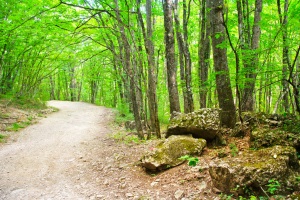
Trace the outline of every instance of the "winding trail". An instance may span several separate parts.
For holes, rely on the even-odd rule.
[[[146,199],[151,200],[173,200],[182,199],[189,200],[200,199],[205,200],[220,199],[213,190],[208,170],[207,160],[204,155],[200,159],[201,166],[199,166],[203,171],[198,168],[191,168],[185,164],[168,170],[162,173],[148,175],[142,168],[137,166],[138,161],[144,153],[155,147],[159,140],[148,141],[140,144],[129,144],[125,142],[117,142],[108,135],[116,136],[122,129],[110,126],[114,115],[111,109],[80,102],[49,101],[49,105],[60,109],[59,111],[22,130],[15,135],[17,139],[0,147],[0,200],[128,200]]]
[[[3,146],[0,150],[0,200],[18,200],[51,199],[94,199],[101,198],[101,194],[97,194],[97,190],[93,184],[93,176],[91,170],[86,163],[85,156],[92,152],[93,145],[89,145],[96,139],[103,136],[110,132],[108,125],[113,116],[111,110],[85,103],[77,102],[50,101],[49,105],[57,108],[60,110],[43,119],[39,122],[20,131],[17,141],[11,143]]]

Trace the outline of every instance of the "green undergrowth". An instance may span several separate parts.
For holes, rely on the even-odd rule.
[[[8,131],[15,131],[15,132],[20,130],[21,129],[22,129],[32,124],[31,121],[25,121],[23,122],[18,122],[14,123],[6,128],[5,130]]]
[[[129,135],[125,133],[127,132],[116,132],[118,133],[110,134],[109,137],[113,139],[117,142],[123,143],[128,145],[135,144],[140,144],[145,142],[145,140],[141,140],[137,135]]]
[[[188,165],[193,167],[196,166],[199,161],[200,160],[196,157],[193,157],[189,155],[185,155],[181,157],[178,159],[183,160],[187,160],[188,161]]]
[[[115,117],[115,123],[119,124],[120,125],[124,124],[126,121],[130,121],[134,120],[134,116],[133,115],[130,111],[128,106],[123,104],[119,104],[118,106],[117,104],[116,110],[117,108],[117,113]]]
[[[0,135],[0,143],[3,143],[5,140],[6,136],[1,134]]]
[[[5,106],[9,106],[17,108],[23,110],[41,110],[47,108],[46,102],[43,101],[38,98],[24,97],[16,97],[9,95],[0,95],[0,103],[1,103]]]

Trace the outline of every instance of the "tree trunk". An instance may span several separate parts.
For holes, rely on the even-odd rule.
[[[146,20],[147,24],[147,33],[146,44],[148,48],[148,100],[148,104],[150,115],[151,126],[150,127],[151,132],[157,133],[156,134],[157,138],[161,138],[160,127],[159,121],[158,118],[158,109],[156,92],[157,82],[157,78],[155,65],[154,50],[154,46],[152,38],[153,31],[152,28],[152,5],[151,7],[152,0],[146,0],[146,10],[147,16]]]
[[[209,17],[207,17],[207,11],[206,13],[207,5],[206,0],[199,0],[199,2],[200,6],[202,1],[201,12],[201,21],[199,21],[200,31],[199,43],[198,50],[198,56],[199,62],[198,60],[199,69],[198,74],[199,72],[199,78],[200,82],[199,86],[200,106],[200,108],[206,108],[207,106],[207,93],[208,87],[207,89],[208,83],[207,84],[208,78],[209,61],[210,55],[210,41],[209,37],[210,33],[210,28]]]
[[[252,28],[252,32],[251,49],[250,58],[246,58],[246,59],[250,59],[246,62],[250,65],[246,64],[245,66],[246,70],[246,78],[247,80],[244,87],[243,100],[243,102],[242,107],[243,111],[254,111],[255,101],[255,97],[254,92],[257,73],[256,71],[258,67],[258,53],[257,51],[259,47],[260,37],[261,33],[259,24],[261,20],[262,4],[262,0],[255,0],[254,24]]]
[[[71,67],[69,74],[70,72],[70,83],[69,87],[70,91],[70,95],[71,101],[76,101],[76,86],[75,71],[75,67]]]
[[[288,0],[285,0],[284,3],[284,12],[282,17],[282,14],[280,0],[277,0],[277,4],[278,10],[279,20],[282,27],[282,38],[283,42],[282,57],[282,63],[283,65],[282,70],[282,74],[283,78],[282,82],[283,92],[282,90],[283,96],[282,98],[283,102],[284,112],[288,113],[290,112],[289,103],[289,95],[287,91],[289,90],[288,86],[289,86],[287,82],[285,80],[287,79],[288,75],[288,68],[290,68],[291,67],[289,57],[289,50],[287,42],[287,37],[288,11]]]
[[[165,50],[166,54],[167,76],[168,88],[170,107],[170,113],[172,118],[173,112],[180,112],[179,94],[178,93],[177,81],[176,76],[177,68],[175,60],[175,45],[173,24],[172,9],[172,4],[173,6],[172,0],[165,0],[163,5],[164,9],[164,17],[165,39]]]
[[[178,0],[175,0],[174,10],[175,28],[177,41],[179,58],[180,74],[181,86],[183,95],[184,107],[184,113],[190,113],[188,95],[186,84],[187,86],[186,79],[186,74],[187,74],[185,65],[186,65],[185,61],[184,50],[184,43],[182,33],[182,29],[181,31],[178,11]]]
[[[183,42],[183,46],[185,61],[185,80],[186,86],[185,84],[187,95],[187,99],[188,107],[187,105],[188,111],[186,112],[193,112],[194,110],[194,104],[192,88],[191,84],[192,80],[192,63],[191,58],[188,41],[188,24],[190,13],[190,6],[191,0],[189,0],[188,6],[187,7],[186,0],[183,0],[183,34],[184,38]]]
[[[135,78],[131,64],[130,60],[131,56],[130,45],[125,33],[125,29],[122,22],[120,14],[120,12],[118,4],[118,0],[114,0],[116,7],[115,11],[121,36],[121,41],[124,48],[124,67],[129,77],[130,91],[130,96],[136,127],[137,133],[140,138],[144,138],[142,128],[140,116],[137,99],[136,92],[136,87]]]
[[[219,105],[222,110],[220,114],[221,124],[232,129],[235,125],[236,119],[236,115],[232,92],[231,87],[229,72],[227,58],[227,51],[225,47],[221,47],[225,40],[225,29],[223,23],[223,7],[224,5],[223,0],[212,0],[208,2],[211,9],[210,16],[212,31],[212,43],[214,66],[216,74],[216,83],[218,99]]]
[[[50,100],[56,100],[55,95],[55,80],[53,80],[53,76],[51,75],[49,76],[50,84]]]

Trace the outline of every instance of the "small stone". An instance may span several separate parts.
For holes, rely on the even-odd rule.
[[[125,196],[128,197],[133,197],[134,195],[130,193],[126,193]]]
[[[197,187],[199,191],[200,192],[201,192],[205,189],[207,188],[207,183],[204,181],[202,181],[198,187]]]
[[[153,187],[159,183],[157,182],[153,182],[149,185],[151,185],[151,187]]]
[[[174,195],[174,196],[176,199],[180,199],[182,196],[184,192],[184,191],[181,190],[177,190]]]
[[[100,199],[104,197],[104,195],[97,195],[96,198],[99,199]]]
[[[121,184],[120,188],[121,186],[121,189],[125,189],[126,187],[126,183],[122,184]]]

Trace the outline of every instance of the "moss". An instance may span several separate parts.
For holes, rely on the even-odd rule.
[[[192,155],[198,153],[200,153],[202,150],[206,145],[206,141],[202,139],[195,139],[191,137],[183,136],[172,136],[169,138],[163,143],[158,144],[155,149],[156,149],[155,152],[151,152],[146,155],[141,159],[142,163],[142,165],[151,170],[155,170],[153,168],[160,170],[166,168],[163,166],[168,166],[173,167],[180,164],[184,162],[185,161],[178,159],[182,156],[187,155]]]

